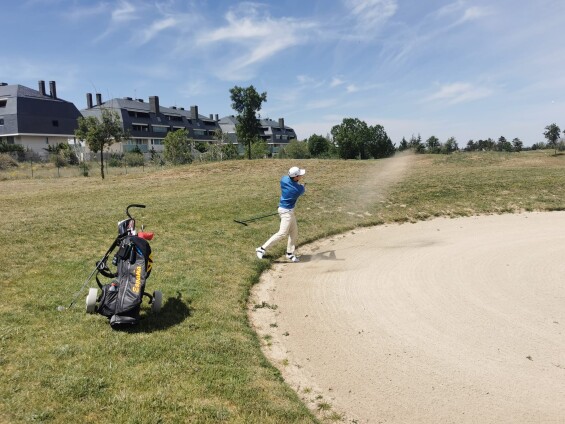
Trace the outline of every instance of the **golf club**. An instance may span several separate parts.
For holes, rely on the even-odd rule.
[[[276,215],[278,215],[278,212],[273,212],[275,213],[271,213],[253,217],[244,220],[242,219],[240,220],[234,219],[234,222],[247,226],[247,223],[250,222],[265,218]]]

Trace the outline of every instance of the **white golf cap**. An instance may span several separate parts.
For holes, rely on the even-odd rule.
[[[301,169],[298,167],[293,167],[289,169],[288,174],[290,178],[295,177],[303,175],[306,173],[305,169]]]

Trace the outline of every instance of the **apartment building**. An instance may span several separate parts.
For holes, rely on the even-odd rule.
[[[0,141],[9,144],[18,144],[44,158],[48,155],[47,149],[51,146],[55,146],[62,143],[74,143],[74,132],[77,127],[77,119],[82,115],[73,103],[58,98],[55,81],[49,81],[50,93],[46,92],[45,81],[41,80],[38,83],[38,91],[21,85],[10,85],[6,83],[0,83]]]
[[[57,94],[55,81],[49,81],[50,93],[46,92],[45,81],[39,80],[37,90],[20,85],[10,85],[0,82],[0,142],[11,144],[18,144],[44,158],[48,155],[48,147],[63,143],[68,143],[74,146],[79,152],[88,153],[88,149],[84,142],[75,138],[74,133],[80,116],[91,116],[100,117],[104,109],[116,112],[121,120],[123,127],[130,135],[129,139],[111,146],[108,152],[121,153],[138,149],[144,153],[154,152],[159,153],[164,150],[164,139],[169,132],[181,129],[186,129],[190,138],[199,143],[217,143],[215,133],[220,130],[227,135],[225,142],[238,144],[235,128],[238,120],[233,115],[219,119],[217,114],[201,115],[196,104],[188,109],[174,106],[161,107],[158,96],[150,96],[148,100],[129,97],[119,98],[103,101],[101,93],[96,93],[94,99],[92,93],[86,93],[86,108],[79,111],[74,104],[59,98]],[[295,130],[284,125],[284,119],[280,118],[278,122],[268,119],[260,119],[260,137],[266,141],[272,154],[276,154],[281,147],[296,138]],[[240,153],[245,151],[245,146],[239,146]]]
[[[266,142],[271,154],[277,154],[279,150],[293,140],[297,139],[296,133],[291,127],[285,126],[284,118],[279,118],[278,122],[270,119],[260,119],[259,137]],[[232,115],[223,118],[218,121],[219,126],[223,133],[227,134],[228,140],[237,143],[236,128],[238,118]],[[246,146],[239,146],[244,150]]]
[[[198,142],[211,143],[215,141],[214,134],[219,129],[218,120],[218,115],[211,114],[207,116],[199,114],[198,106],[191,106],[189,111],[182,107],[161,107],[158,96],[150,96],[147,103],[144,99],[135,99],[130,97],[116,98],[103,102],[101,94],[96,94],[96,101],[94,105],[92,94],[87,92],[87,108],[80,111],[83,116],[93,116],[100,117],[104,109],[116,112],[120,118],[124,130],[128,131],[131,138],[125,142],[113,144],[110,148],[109,152],[127,152],[137,148],[144,153],[152,151],[162,152],[164,139],[169,132],[184,129],[188,130],[189,137]]]

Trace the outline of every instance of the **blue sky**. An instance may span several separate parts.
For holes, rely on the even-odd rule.
[[[267,91],[267,100],[259,114],[272,119],[285,118],[285,123],[295,129],[301,140],[315,133],[325,135],[345,118],[359,118],[371,125],[382,124],[394,143],[419,133],[424,140],[435,134],[442,142],[453,135],[463,148],[469,139],[505,137],[510,140],[518,136],[527,146],[543,140],[544,127],[554,122],[565,130],[565,0],[514,1],[510,0],[274,0],[259,2],[188,0],[147,1],[121,0],[27,0],[4,2],[1,11],[4,39],[0,69],[0,81],[37,88],[37,80],[57,81],[57,96],[74,103],[80,110],[86,107],[86,92],[101,92],[104,100],[116,97],[144,98],[158,94],[161,106],[198,107],[201,114],[231,115],[229,88],[254,85],[259,92]]]

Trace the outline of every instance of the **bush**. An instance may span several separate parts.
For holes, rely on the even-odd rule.
[[[0,153],[0,170],[3,170],[15,167],[18,167],[18,163],[13,157],[8,154],[4,153]]]
[[[50,156],[50,161],[57,167],[64,167],[68,165],[68,163],[65,157],[61,154],[53,154],[51,155]]]
[[[111,154],[110,158],[108,160],[108,166],[111,167],[121,167],[123,164],[123,160],[122,162],[123,156],[123,155],[113,153],[115,154]]]
[[[253,142],[251,145],[251,155],[252,159],[257,159],[266,157],[269,153],[268,147],[266,142],[264,140],[260,140],[260,141]]]
[[[188,136],[188,131],[185,129],[180,129],[173,132],[168,132],[164,140],[164,152],[163,152],[165,160],[175,165],[179,165],[193,162],[192,161],[191,141]]]
[[[142,153],[141,153],[130,152],[125,154],[123,159],[127,166],[132,167],[144,166],[144,157]]]
[[[295,159],[306,159],[310,158],[310,153],[307,142],[302,142],[295,140],[293,140],[280,151],[280,157]]]

